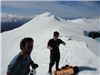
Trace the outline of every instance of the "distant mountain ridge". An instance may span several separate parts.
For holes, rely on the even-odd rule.
[[[1,15],[1,22],[15,22],[19,20],[26,19],[32,19],[34,17],[32,16],[21,16],[9,14],[3,13]]]
[[[18,27],[31,20],[33,17],[29,16],[20,16],[8,14],[2,14],[1,17],[1,32],[8,31]]]

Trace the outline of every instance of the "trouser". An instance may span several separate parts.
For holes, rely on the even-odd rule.
[[[52,70],[53,65],[56,63],[56,70],[59,69],[60,56],[60,54],[56,55],[51,55],[50,58],[49,68],[49,72],[53,71]]]

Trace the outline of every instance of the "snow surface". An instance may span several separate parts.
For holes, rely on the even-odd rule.
[[[41,14],[37,16],[33,19],[20,27],[10,31],[5,32],[1,34],[2,38],[2,75],[5,75],[7,68],[7,66],[14,56],[19,53],[20,49],[19,48],[20,40],[24,38],[25,37],[31,37],[33,38],[35,42],[34,43],[34,47],[31,55],[33,60],[37,63],[39,64],[39,68],[35,71],[37,71],[36,75],[47,75],[48,70],[49,58],[50,52],[48,48],[47,50],[47,44],[48,40],[52,38],[54,30],[55,31],[59,31],[60,33],[60,38],[64,41],[66,42],[66,46],[60,45],[61,58],[60,63],[60,67],[65,66],[63,65],[69,64],[67,65],[79,66],[80,71],[78,75],[100,75],[100,43],[93,39],[85,36],[83,32],[85,30],[100,30],[99,27],[100,25],[96,22],[94,20],[94,22],[90,19],[85,19],[84,22],[80,22],[80,20],[77,20],[77,22],[70,20],[68,20],[68,21],[56,16],[51,14],[48,12]],[[69,40],[70,36],[72,40]],[[55,68],[56,67],[53,67],[53,71]]]

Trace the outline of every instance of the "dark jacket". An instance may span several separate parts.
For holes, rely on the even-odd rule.
[[[55,39],[50,39],[48,42],[48,46],[52,47],[51,51],[50,49],[50,54],[53,55],[60,55],[59,49],[59,45],[64,43],[61,39],[53,40]]]
[[[31,64],[32,68],[36,69],[34,68],[38,67],[38,65],[34,63],[29,55],[27,55],[26,59],[23,59],[19,53],[18,56],[17,54],[9,64],[8,66],[7,75],[28,75],[28,74],[30,70],[30,66]]]

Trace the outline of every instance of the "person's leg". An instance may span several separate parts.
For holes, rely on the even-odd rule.
[[[54,64],[54,58],[50,56],[50,60],[49,67],[49,73],[52,73],[52,68]]]
[[[58,55],[56,59],[56,70],[59,70],[59,65],[60,59],[60,55]]]

